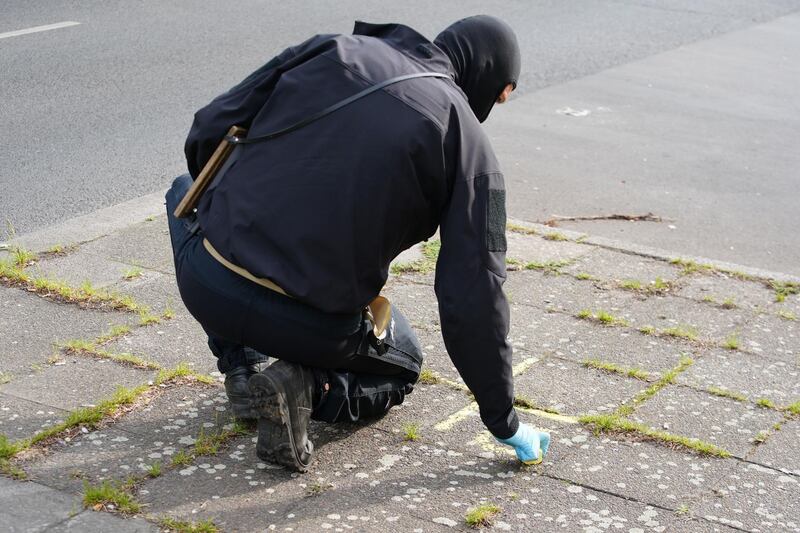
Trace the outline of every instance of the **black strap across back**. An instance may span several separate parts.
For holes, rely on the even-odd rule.
[[[451,78],[447,74],[435,72],[422,72],[420,73],[408,74],[388,79],[373,85],[322,110],[299,121],[287,127],[271,133],[254,137],[225,136],[225,140],[234,145],[241,145],[258,143],[279,137],[301,128],[334,112],[374,92],[396,83],[411,79],[427,77],[444,78]]]

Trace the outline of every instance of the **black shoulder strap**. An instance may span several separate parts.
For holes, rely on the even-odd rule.
[[[286,134],[301,128],[362,98],[374,92],[396,83],[411,79],[426,77],[449,78],[448,74],[433,72],[422,72],[395,77],[381,82],[371,86],[320,111],[288,127],[282,129],[275,132],[255,137],[247,138],[235,136],[226,136],[225,140],[233,144],[239,145],[256,143],[266,141]]]

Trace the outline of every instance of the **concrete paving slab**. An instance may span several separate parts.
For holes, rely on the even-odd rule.
[[[471,456],[502,461],[514,466],[516,460],[512,448],[498,443],[488,432],[480,419],[476,404],[463,393],[438,385],[422,385],[406,398],[404,404],[394,407],[382,418],[370,424],[370,428],[382,430],[392,435],[408,447],[425,449],[432,447],[451,457]],[[572,437],[580,433],[579,425],[534,415],[521,409],[518,413],[520,420],[542,431],[550,432],[553,443],[541,469],[562,460],[571,452]],[[414,425],[419,439],[412,441],[407,439],[406,432],[410,425]]]
[[[230,412],[227,397],[221,387],[198,385],[167,386],[146,405],[129,413],[115,422],[114,429],[152,438],[153,440],[173,443],[190,442],[202,432],[214,432],[234,421]]]
[[[75,494],[83,494],[85,482],[95,486],[105,480],[124,481],[130,476],[135,475],[140,476],[146,474],[146,466],[159,462],[166,469],[172,456],[179,450],[186,447],[177,437],[166,440],[157,440],[164,437],[144,436],[118,430],[112,426],[81,434],[67,441],[63,440],[55,443],[43,457],[34,456],[19,462],[30,478],[45,485]]]
[[[620,314],[625,319],[630,323],[632,327],[652,326],[660,331],[665,329],[678,327],[696,330],[697,337],[701,340],[719,345],[732,335],[739,335],[747,320],[751,318],[752,314],[742,309],[734,309],[730,310],[715,308],[703,303],[673,296],[655,296],[644,299],[637,299],[631,300]]]
[[[392,306],[398,309],[415,329],[439,329],[440,325],[437,300],[432,286],[408,281],[408,275],[391,277],[381,293],[390,300]]]
[[[568,479],[576,483],[612,492],[627,497],[676,509],[684,505],[692,506],[704,490],[710,490],[714,482],[724,471],[727,460],[701,456],[649,442],[636,442],[604,436],[595,436],[585,429],[581,437],[572,439],[577,443],[567,459],[555,465],[549,473],[558,477]]]
[[[113,531],[116,533],[157,533],[162,530],[155,525],[148,522],[141,518],[122,518],[106,512],[95,512],[91,510],[86,510],[71,518],[48,529],[48,533],[63,533],[72,532],[77,533],[91,531]]]
[[[751,320],[742,328],[740,338],[742,348],[772,358],[780,360],[795,366],[795,368],[800,367],[800,322],[784,320],[773,315],[761,314]]]
[[[184,306],[178,289],[176,279],[174,274],[145,270],[140,278],[129,280],[119,280],[110,288],[133,296],[137,302],[150,308],[153,313],[162,314],[166,309],[171,309],[176,316],[191,316]]]
[[[83,250],[78,250],[63,256],[54,256],[43,258],[34,266],[28,269],[32,274],[62,281],[74,286],[78,286],[87,281],[96,287],[108,287],[122,281],[125,273],[134,267],[128,264],[101,257]],[[122,293],[127,293],[124,286],[116,288]]]
[[[706,353],[684,372],[678,376],[678,382],[704,388],[714,387],[745,395],[752,401],[762,398],[767,398],[782,406],[790,404],[800,398],[800,366],[782,361],[736,351],[717,349]]]
[[[52,344],[75,338],[94,339],[113,325],[130,323],[136,316],[129,313],[82,309],[75,305],[61,303],[47,300],[28,292],[14,288],[0,287],[0,372],[11,376],[12,382],[33,372],[31,365],[44,365],[49,357],[56,352]],[[0,385],[1,389],[9,385]]]
[[[621,291],[605,290],[585,281],[577,280],[569,276],[561,275],[543,274],[538,271],[511,272],[503,288],[511,303],[532,306],[544,309],[551,309],[574,315],[583,309],[602,310],[617,313],[637,297],[633,294]]]
[[[758,446],[748,459],[754,462],[772,467],[800,477],[800,420],[795,419],[784,423],[779,431],[771,430],[766,442]]]
[[[676,290],[677,295],[686,297],[701,301],[711,299],[719,305],[729,300],[735,305],[748,309],[768,309],[774,306],[774,292],[766,287],[763,283],[741,280],[724,273],[714,274],[701,273],[681,278],[681,286]]]
[[[695,515],[719,523],[750,531],[800,531],[800,481],[797,477],[788,475],[756,465],[733,461],[726,472],[715,484],[715,489],[693,511]]]
[[[130,225],[121,230],[107,236],[95,240],[82,246],[86,253],[91,253],[101,257],[132,265],[136,265],[165,273],[174,273],[174,260],[172,255],[170,238],[165,215],[161,215],[152,220]]]
[[[82,433],[73,438],[56,443],[43,458],[33,457],[23,464],[31,477],[45,484],[77,493],[83,490],[83,482],[96,483],[106,479],[123,480],[132,475],[143,475],[150,464],[159,463],[165,471],[170,468],[172,458],[179,450],[187,450],[196,440],[201,433],[210,434],[228,426],[231,422],[224,393],[214,388],[195,386],[176,386],[167,388],[149,403],[127,414],[111,425],[95,431]],[[197,460],[201,465],[212,458]]]
[[[176,314],[174,318],[157,324],[153,324],[145,328],[137,328],[130,333],[104,346],[105,349],[113,353],[131,353],[147,360],[152,361],[166,368],[172,368],[181,363],[186,363],[194,370],[205,373],[217,372],[216,360],[207,345],[207,335],[200,325],[193,317],[182,314]]]
[[[629,328],[605,327],[559,313],[550,313],[531,307],[514,305],[511,309],[512,324],[510,338],[515,348],[520,347],[529,350],[536,355],[554,355],[581,363],[588,359],[595,359],[619,365],[628,368],[640,368],[652,373],[660,373],[677,365],[683,353],[692,348],[681,343],[672,342],[668,339],[643,335]]]
[[[45,531],[79,513],[82,508],[80,501],[72,495],[61,492],[37,483],[28,481],[24,482],[16,481],[0,476],[0,523],[5,531],[9,533],[23,533]]]
[[[591,247],[591,252],[581,257],[574,263],[563,268],[565,272],[575,275],[585,273],[598,280],[612,283],[627,280],[636,280],[641,282],[643,286],[652,282],[659,278],[665,281],[676,281],[679,277],[679,270],[666,262],[649,259],[643,257],[610,250],[598,247]]]
[[[424,358],[423,363],[423,367],[431,370],[440,376],[455,382],[464,383],[457,371],[448,354],[440,331],[430,331],[417,329],[416,333],[422,348]]]
[[[591,252],[593,247],[566,241],[560,241],[546,240],[541,237],[511,232],[507,232],[507,258],[517,260],[524,263],[533,262],[555,262],[576,260]],[[552,234],[557,234],[557,230],[553,230]]]
[[[618,376],[587,368],[573,362],[554,358],[548,358],[533,365],[523,374],[515,378],[515,393],[519,396],[524,396],[540,406],[555,409],[561,414],[570,415],[609,413],[647,387],[647,383],[636,379]]]
[[[465,455],[444,453],[441,448],[397,442],[383,432],[371,433],[365,429],[363,434],[326,445],[336,449],[324,470],[316,468],[306,475],[293,475],[258,462],[254,464],[231,463],[221,476],[201,476],[188,484],[173,473],[145,483],[139,495],[154,513],[199,519],[211,517],[226,530],[246,531],[261,530],[332,530],[373,531],[380,530],[415,531],[418,526],[425,531],[451,528],[467,531],[464,516],[469,508],[482,503],[494,503],[503,508],[494,527],[500,530],[529,531],[532,522],[546,528],[612,525],[616,523],[658,532],[684,522],[669,511],[655,510],[643,504],[549,478],[509,462]],[[372,443],[371,454],[353,454],[353,443],[359,437]],[[697,531],[713,531],[713,527],[699,527]]]
[[[753,439],[760,431],[768,430],[784,417],[776,411],[678,386],[668,386],[638,408],[631,418],[638,422],[647,424],[655,428],[690,437],[698,438],[716,445],[739,457],[745,457],[753,445]]]
[[[0,433],[12,441],[23,439],[32,436],[39,431],[62,422],[67,415],[66,411],[6,394],[0,393]]]
[[[47,366],[41,370],[14,380],[3,387],[4,394],[65,410],[73,410],[82,406],[92,405],[111,396],[119,386],[135,387],[154,379],[155,372],[125,366],[106,360],[99,360],[85,356],[70,356],[65,358],[66,364],[54,366]]]

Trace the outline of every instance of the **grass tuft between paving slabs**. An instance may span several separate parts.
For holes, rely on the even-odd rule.
[[[622,367],[613,363],[602,361],[598,359],[587,359],[582,362],[582,365],[587,368],[591,368],[611,373],[619,374],[625,376],[645,381],[649,381],[650,374],[644,370],[635,367],[631,368]]]
[[[708,387],[707,392],[713,395],[730,399],[741,402],[747,402],[747,397],[743,394],[728,390],[716,387]]]
[[[558,415],[560,412],[554,408],[539,405],[532,400],[524,396],[518,395],[514,397],[514,405],[517,407],[523,407],[521,408],[536,410]]]
[[[465,523],[469,526],[476,529],[490,527],[494,524],[494,518],[501,512],[501,508],[493,504],[483,504],[468,510],[465,516]]]
[[[616,410],[615,415],[620,416],[627,416],[633,413],[637,407],[651,398],[669,384],[673,383],[679,374],[683,372],[694,363],[693,359],[687,356],[683,356],[677,366],[667,371],[654,383],[636,395],[634,398],[622,405]]]
[[[423,259],[407,263],[399,263],[392,265],[390,269],[393,274],[410,273],[429,273],[435,270],[436,263],[441,247],[441,241],[437,240],[433,240],[422,243],[422,249]]]
[[[550,232],[542,235],[543,239],[551,241],[569,241],[570,239],[563,234],[558,232]]]
[[[185,521],[181,521],[168,517],[162,517],[158,519],[158,524],[162,530],[165,530],[171,533],[219,533],[220,529],[209,519],[196,522]]]
[[[661,335],[693,341],[698,341],[698,333],[697,329],[692,327],[683,325],[680,325],[675,327],[667,328],[661,331]]]
[[[433,371],[427,368],[423,368],[420,373],[418,381],[423,384],[434,384],[439,383],[440,377]]]
[[[647,295],[659,295],[667,293],[676,286],[672,282],[663,280],[661,277],[656,277],[654,281],[644,284],[640,281],[635,279],[626,279],[619,282],[618,287],[627,290]]]
[[[516,224],[510,222],[506,224],[506,231],[510,232],[528,235],[535,235],[538,233],[533,229],[529,228]]]
[[[404,425],[402,429],[403,435],[404,440],[409,441],[417,441],[421,436],[419,429],[419,425],[415,423],[409,423]]]
[[[726,339],[722,344],[723,348],[734,351],[739,349],[740,343],[738,336],[734,335],[729,335]]]
[[[45,443],[57,435],[81,426],[91,429],[96,429],[103,421],[120,415],[148,392],[156,391],[158,386],[163,385],[181,378],[192,379],[201,383],[215,382],[212,377],[195,373],[187,365],[182,363],[174,369],[160,371],[154,385],[141,385],[135,388],[118,387],[112,396],[91,407],[83,407],[70,412],[64,421],[60,423],[40,431],[29,438],[11,442],[4,435],[0,435],[0,460],[8,460],[40,443]]]
[[[575,315],[578,319],[595,321],[605,326],[613,326],[626,327],[630,325],[626,320],[615,316],[601,309],[595,312],[589,309],[583,309]]]
[[[526,263],[523,267],[527,270],[537,270],[546,274],[559,275],[561,274],[561,269],[574,263],[575,259],[565,259],[561,260],[555,260],[540,262],[535,261]]]
[[[610,433],[629,434],[643,439],[667,444],[687,449],[702,455],[707,455],[725,458],[730,457],[730,452],[707,442],[654,429],[644,424],[634,422],[615,414],[610,415],[585,415],[578,418],[579,422],[592,428],[595,434]]]
[[[60,280],[39,276],[35,276],[28,274],[23,266],[7,261],[0,261],[0,281],[6,285],[22,287],[29,291],[45,297],[70,303],[106,306],[131,312],[138,312],[146,308],[129,296],[97,288],[87,281],[77,287],[72,286]]]
[[[96,511],[117,511],[123,514],[135,514],[141,511],[141,506],[128,491],[124,488],[122,484],[105,480],[99,485],[94,486],[85,481],[84,484],[84,490],[83,503],[86,508],[90,508]]]

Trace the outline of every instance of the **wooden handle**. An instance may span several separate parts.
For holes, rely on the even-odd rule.
[[[218,171],[222,167],[235,146],[224,138],[217,147],[186,194],[177,207],[174,212],[174,216],[178,218],[183,218],[189,215],[196,207],[201,197],[213,181]],[[232,126],[228,131],[226,136],[244,136],[247,132],[247,130],[238,126]]]

